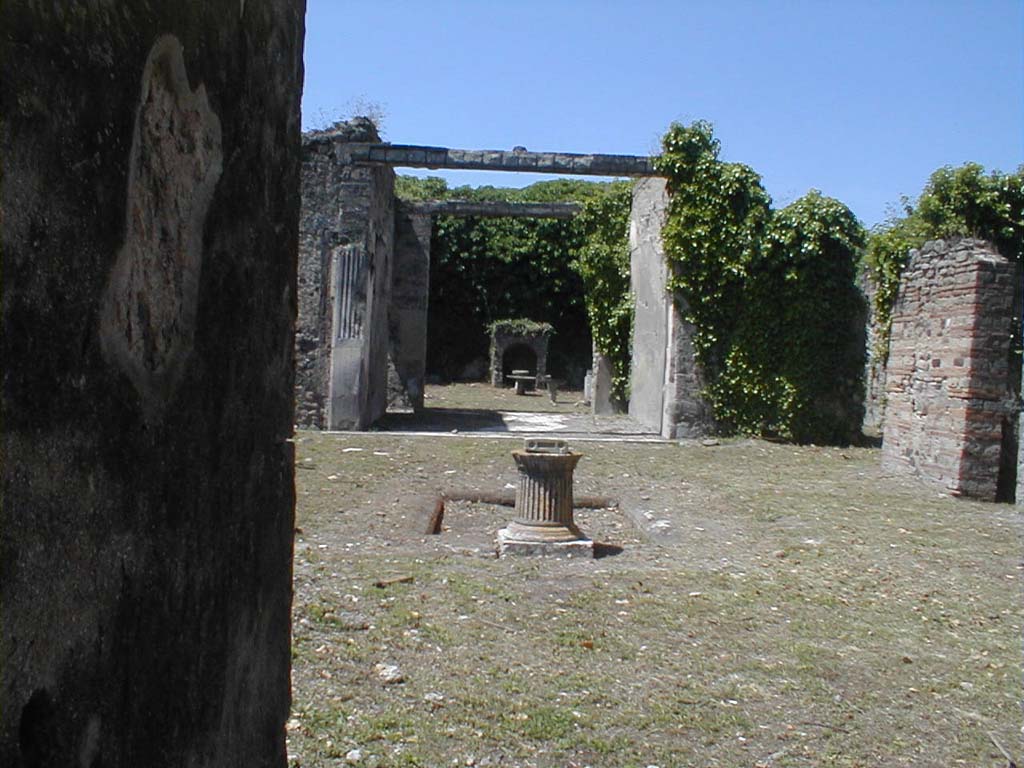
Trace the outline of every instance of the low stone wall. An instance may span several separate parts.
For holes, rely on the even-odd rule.
[[[886,381],[887,399],[882,456],[883,467],[895,473],[915,475],[951,493],[995,500],[1000,484],[1000,468],[1015,413],[1010,376],[1010,335],[1017,278],[1015,265],[1002,258],[988,243],[970,239],[954,241],[932,241],[913,253],[903,275],[893,317]]]
[[[303,24],[302,0],[213,0],[201,3],[0,3],[0,201],[2,269],[2,498],[0,524],[0,765],[12,768],[43,766],[240,766],[285,768],[285,724],[290,704],[291,557],[294,521],[293,362]]]

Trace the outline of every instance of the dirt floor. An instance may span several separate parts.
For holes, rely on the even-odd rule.
[[[495,558],[494,535],[511,517],[510,508],[464,502],[448,504],[440,536],[423,533],[440,490],[506,490],[516,478],[511,438],[451,431],[417,435],[298,433],[292,715],[288,727],[290,765],[295,766],[907,766],[1004,766],[1021,757],[1022,522],[1017,508],[948,498],[916,484],[883,475],[876,450],[799,447],[741,439],[714,444],[612,441],[597,431],[572,437],[571,446],[585,454],[576,471],[576,492],[614,497],[618,508],[577,511],[577,522],[600,546],[597,559]],[[455,410],[511,411],[472,387],[431,390],[431,404]]]

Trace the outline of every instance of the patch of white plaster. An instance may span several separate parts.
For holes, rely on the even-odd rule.
[[[97,714],[93,714],[90,718],[80,740],[78,762],[80,768],[91,768],[98,763],[96,759],[99,753],[101,729],[101,717]]]
[[[499,412],[505,427],[512,432],[553,432],[566,429],[568,420],[566,416],[552,413],[528,412]]]
[[[106,286],[100,317],[100,337],[105,358],[128,375],[138,394],[147,419],[159,416],[179,384],[194,341],[204,223],[223,164],[220,121],[210,108],[204,86],[190,90],[180,42],[170,34],[156,40],[144,66],[130,157],[124,242]]]

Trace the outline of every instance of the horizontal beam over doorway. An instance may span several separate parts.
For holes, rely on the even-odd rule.
[[[539,152],[520,150],[466,150],[424,146],[377,143],[346,143],[346,150],[351,160],[357,163],[377,163],[400,167],[546,173],[619,177],[643,177],[658,176],[652,158],[646,156]]]
[[[421,202],[403,202],[402,206],[412,214],[429,215],[444,215],[460,217],[510,217],[519,218],[570,219],[579,213],[582,207],[579,203],[569,202],[529,202],[438,200]]]

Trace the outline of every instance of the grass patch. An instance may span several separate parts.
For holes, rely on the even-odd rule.
[[[421,500],[455,482],[464,487],[499,489],[516,477],[508,441],[303,433],[297,438],[299,459],[316,468],[296,473],[298,497],[293,653],[294,708],[288,735],[292,766],[336,766],[353,747],[362,750],[362,765],[539,765],[710,765],[833,766],[1006,765],[987,734],[1020,758],[1021,516],[1014,507],[955,500],[880,473],[877,451],[786,446],[747,440],[724,441],[722,446],[583,444],[576,488],[622,499],[621,512],[580,516],[603,537],[621,535],[623,553],[593,562],[491,558],[495,530],[468,526],[431,538],[413,524],[428,510]],[[381,663],[399,667],[404,682],[386,685],[377,672]],[[409,575],[413,581],[377,589],[375,581]],[[364,617],[368,629],[352,630],[353,617]]]

